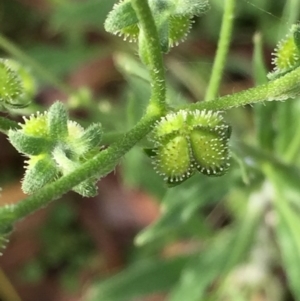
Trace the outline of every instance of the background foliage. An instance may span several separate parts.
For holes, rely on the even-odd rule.
[[[99,301],[154,300],[182,301],[211,300],[300,300],[300,242],[298,232],[300,228],[299,150],[300,144],[299,99],[282,103],[269,103],[235,109],[228,112],[226,118],[233,128],[231,143],[233,154],[232,167],[224,177],[209,178],[197,175],[175,188],[167,189],[141,149],[147,146],[147,141],[143,141],[126,155],[114,173],[99,183],[99,195],[92,199],[82,199],[70,193],[52,205],[19,224],[1,260],[1,267],[23,300],[78,300]],[[106,145],[119,138],[119,134],[132,127],[144,112],[150,93],[145,70],[137,58],[135,46],[104,32],[103,22],[114,1],[92,0],[81,1],[53,0],[43,1],[3,0],[0,5],[0,33],[8,38],[45,69],[47,73],[31,66],[38,85],[38,93],[32,106],[14,114],[17,121],[20,115],[47,109],[57,98],[65,103],[74,119],[83,125],[101,121],[104,128]],[[222,95],[245,89],[266,80],[266,70],[271,70],[271,53],[277,41],[284,36],[289,24],[299,19],[299,6],[296,1],[244,0],[238,2],[232,43],[220,91]],[[196,21],[188,40],[165,56],[168,79],[169,99],[178,104],[203,99],[210,74],[223,11],[223,1],[211,0],[211,10]],[[0,165],[0,179],[3,192],[0,203],[14,202],[22,198],[18,190],[23,165],[22,160],[1,134]],[[5,276],[0,278],[0,295],[4,301],[19,300]],[[11,56],[2,45],[1,57]],[[28,63],[23,57],[14,56],[19,60]],[[256,33],[256,43],[253,47],[253,38]],[[258,42],[262,38],[262,48]]]

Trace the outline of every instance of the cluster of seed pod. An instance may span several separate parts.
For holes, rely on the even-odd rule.
[[[191,28],[193,21],[193,17],[205,13],[209,8],[208,0],[182,0],[178,1],[164,0],[148,0],[148,3],[153,15],[157,27],[162,51],[164,52],[168,52],[169,48],[177,45],[182,41],[184,41]],[[143,38],[143,34],[140,29],[138,19],[130,0],[121,0],[120,2],[114,5],[113,9],[109,14],[105,22],[105,29],[109,32],[120,36],[124,36],[125,40],[133,41],[142,40]]]
[[[201,111],[198,110],[192,111],[181,110],[175,113],[170,113],[157,122],[150,136],[150,140],[154,143],[154,148],[147,152],[152,159],[156,171],[163,176],[165,181],[171,185],[180,183],[187,179],[197,171],[210,176],[219,176],[224,174],[228,170],[230,157],[228,144],[231,132],[230,126],[226,124],[220,112],[209,111],[205,110]]]
[[[33,193],[48,183],[53,181],[59,177],[70,173],[98,152],[102,136],[102,129],[101,124],[92,124],[87,129],[83,129],[80,125],[75,122],[68,119],[67,111],[62,103],[56,102],[44,114],[38,113],[28,118],[24,117],[24,124],[20,124],[21,129],[11,130],[8,133],[9,140],[16,149],[28,157],[25,175],[22,184],[22,188],[25,193]],[[95,177],[85,181],[72,189],[81,195],[90,197],[96,195],[97,191],[96,183],[98,179]]]

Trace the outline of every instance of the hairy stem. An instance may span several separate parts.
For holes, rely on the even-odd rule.
[[[136,12],[139,22],[140,26],[144,33],[147,43],[149,59],[149,63],[148,67],[150,72],[152,91],[152,95],[150,101],[149,110],[158,108],[161,112],[165,112],[166,108],[166,87],[165,74],[162,56],[161,49],[156,26],[150,9],[147,1],[143,0],[131,0],[133,8]]]
[[[140,140],[148,134],[157,120],[165,113],[166,109],[165,99],[166,97],[166,90],[164,70],[160,46],[156,27],[149,7],[147,1],[141,0],[132,0],[132,4],[138,16],[141,26],[145,33],[145,39],[148,47],[149,61],[148,67],[150,70],[152,93],[150,101],[145,115],[136,125],[133,129],[123,135],[119,140],[103,151],[71,173],[61,178],[55,182],[47,185],[34,194],[14,205],[0,208],[0,230],[5,231],[15,222],[29,214],[45,206],[50,202],[58,198],[82,182],[94,176],[101,178],[113,170],[118,163],[121,157],[125,154]],[[2,37],[0,37],[0,46],[33,65],[38,65]]]
[[[222,22],[218,44],[215,58],[209,83],[206,93],[205,98],[206,101],[212,100],[216,97],[220,84],[221,78],[229,48],[232,32],[236,0],[226,0],[225,5]]]
[[[199,102],[192,104],[186,105],[181,107],[181,109],[197,109],[202,110],[206,109],[213,110],[226,110],[235,107],[266,101],[281,100],[285,100],[289,98],[294,98],[300,94],[300,67],[283,76],[266,84],[260,85],[256,87],[233,94],[217,98],[211,101],[205,102]]]
[[[2,207],[0,210],[0,222],[1,220],[0,230],[12,224],[22,218],[38,209],[40,209],[70,190],[75,186],[79,184],[83,181],[93,176],[102,177],[112,171],[118,163],[121,157],[125,154],[141,139],[146,136],[159,116],[153,116],[145,115],[135,127],[123,136],[120,140],[101,152],[93,158],[85,163],[73,172],[61,178],[55,182],[47,185],[31,196],[28,197],[18,203],[8,207]]]

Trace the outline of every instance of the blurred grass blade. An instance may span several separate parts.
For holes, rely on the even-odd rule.
[[[163,200],[163,214],[158,221],[148,227],[144,230],[140,232],[135,241],[137,245],[144,245],[156,242],[158,240],[169,241],[172,234],[176,235],[182,231],[186,232],[190,222],[195,226],[197,223],[197,228],[194,228],[194,232],[205,234],[209,231],[204,218],[201,221],[201,216],[199,216],[199,208],[200,208],[208,204],[212,205],[217,202],[227,194],[229,185],[233,185],[233,179],[232,175],[228,173],[227,175],[217,178],[210,178],[200,175],[196,175],[181,185],[168,190]],[[184,200],[190,200],[187,202]]]
[[[115,1],[91,0],[87,0],[85,1],[72,2],[70,1],[55,1],[59,4],[54,5],[54,12],[50,21],[50,26],[54,29],[60,32],[73,31],[77,30],[82,31],[87,28],[98,28],[103,29],[104,21],[108,13],[111,9]]]
[[[242,220],[238,222],[235,228],[231,231],[229,235],[221,235],[213,244],[208,246],[206,250],[197,258],[193,259],[183,272],[179,285],[174,289],[170,296],[169,301],[183,301],[181,300],[196,301],[203,300],[208,289],[213,283],[213,281],[224,277],[239,263],[245,258],[252,244],[257,229],[260,225],[260,221],[265,207],[265,203],[261,201],[260,194],[254,194],[249,201],[248,207]]]
[[[300,288],[299,284],[300,274],[300,239],[299,232],[300,226],[299,211],[298,215],[288,204],[285,199],[277,199],[277,203],[281,203],[281,205],[277,207],[277,212],[279,217],[279,221],[276,230],[276,232],[282,256],[283,263],[287,276],[289,285],[291,289],[296,300],[300,300]]]
[[[228,236],[220,236],[217,242],[209,247],[196,258],[192,259],[184,270],[181,276],[179,284],[174,288],[167,300],[170,301],[181,301],[185,300],[192,301],[196,301],[203,300],[204,295],[207,289],[213,281],[220,273],[220,266],[224,262],[225,258],[224,256],[228,254]]]
[[[291,25],[295,23],[297,23],[299,17],[300,5],[300,1],[298,0],[286,0],[285,3],[282,15],[282,20],[285,20],[285,22],[281,22],[280,25],[280,34],[279,39],[283,38],[288,31]]]
[[[273,184],[275,191],[274,199],[276,212],[278,217],[278,221],[276,229],[276,233],[286,274],[287,274],[288,283],[295,298],[295,300],[300,300],[300,288],[299,284],[300,274],[300,238],[299,234],[300,224],[300,209],[296,210],[289,201],[290,191],[285,180],[280,173],[279,173],[270,166],[266,166],[264,169],[271,180]],[[298,201],[300,197],[300,189],[298,192]]]
[[[100,282],[95,284],[90,288],[86,297],[84,300],[89,301],[124,301],[131,300],[136,297],[153,293],[168,291],[178,280],[181,270],[190,258],[190,257],[178,257],[166,260],[154,259],[136,263],[127,269],[105,281]]]

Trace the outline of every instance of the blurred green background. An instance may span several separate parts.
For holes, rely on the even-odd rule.
[[[299,154],[300,143],[299,120],[300,107],[298,99],[280,103],[267,103],[230,110],[225,117],[234,129],[231,141],[233,156],[231,169],[224,177],[214,178],[197,175],[177,187],[168,189],[153,169],[143,150],[149,143],[145,140],[130,151],[111,174],[99,182],[99,196],[87,200],[73,193],[69,193],[48,207],[30,216],[18,224],[0,261],[0,301],[78,301],[198,301],[203,300],[242,301],[283,301],[300,300],[300,184]],[[0,0],[0,56],[13,58],[30,68],[35,78],[38,91],[30,107],[13,113],[11,117],[20,122],[21,116],[45,110],[57,99],[65,103],[72,118],[85,126],[93,122],[101,122],[105,130],[104,145],[109,145],[135,124],[145,110],[150,94],[147,72],[138,59],[136,45],[104,32],[103,23],[114,2],[109,0]],[[299,20],[300,6],[297,0],[238,0],[232,42],[219,93],[223,95],[243,90],[266,81],[266,70],[271,70],[271,54],[278,40],[284,37],[291,23]],[[165,57],[168,85],[168,99],[173,105],[203,100],[208,83],[221,24],[224,1],[211,0],[211,9],[206,15],[196,19],[194,26],[186,42],[173,49]],[[3,133],[0,137],[0,185],[2,189],[0,204],[13,203],[25,198],[20,189],[24,160],[10,145]],[[15,46],[7,47],[6,38]],[[252,43],[256,34],[256,46]]]

